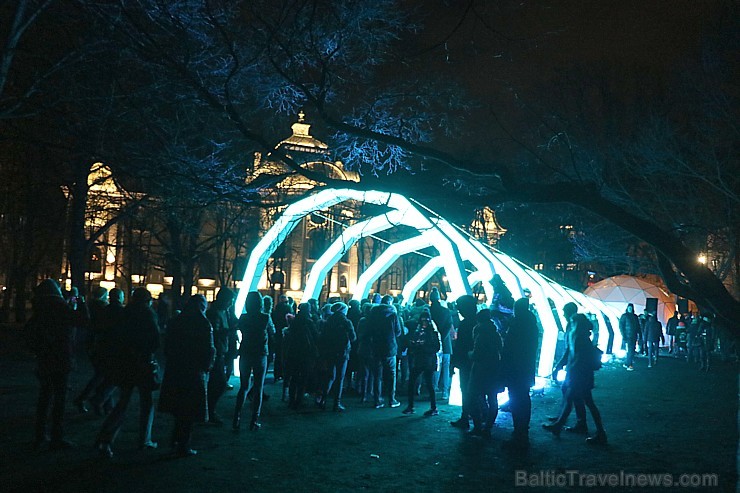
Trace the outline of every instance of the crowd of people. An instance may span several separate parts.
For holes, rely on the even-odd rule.
[[[622,335],[622,349],[626,351],[626,360],[623,366],[629,371],[634,371],[635,355],[647,356],[648,363],[647,368],[652,368],[657,362],[661,346],[667,346],[669,356],[683,359],[698,366],[698,370],[708,372],[710,368],[710,354],[717,349],[718,341],[722,334],[718,333],[713,323],[712,314],[693,314],[689,312],[681,313],[677,311],[666,321],[665,331],[655,311],[647,311],[640,315],[636,315],[633,303],[629,303],[619,322],[619,328]],[[735,350],[733,341],[727,338],[721,343],[722,358],[730,358]]]
[[[136,288],[125,305],[122,290],[98,288],[89,304],[80,296],[64,298],[58,283],[47,278],[35,290],[34,315],[27,325],[31,346],[37,357],[40,386],[34,443],[39,446],[50,440],[50,448],[69,448],[63,432],[63,419],[69,375],[75,358],[75,347],[83,345],[93,367],[93,376],[71,403],[81,413],[90,409],[105,417],[95,444],[99,454],[109,458],[135,388],[139,395],[139,446],[144,450],[158,447],[151,434],[156,407],[152,394],[159,389],[158,410],[173,415],[175,421],[170,442],[178,456],[196,455],[190,444],[194,423],[225,424],[217,411],[238,360],[240,382],[230,428],[240,432],[245,405],[249,400],[248,429],[260,430],[262,405],[269,396],[264,390],[265,378],[271,365],[276,383],[282,387],[282,400],[292,411],[308,406],[345,413],[344,392],[353,392],[361,402],[377,408],[400,408],[398,388],[405,389],[406,406],[400,412],[413,415],[423,395],[430,403],[423,416],[438,416],[437,402],[449,400],[453,374],[458,373],[462,398],[461,415],[451,425],[478,437],[489,438],[500,408],[496,397],[507,388],[514,429],[506,448],[527,449],[531,415],[530,389],[533,385],[541,335],[536,312],[526,296],[516,301],[498,276],[493,280],[494,296],[486,306],[469,294],[445,303],[436,287],[429,292],[429,301],[418,299],[408,306],[393,296],[376,294],[365,301],[330,299],[322,306],[314,299],[298,305],[285,294],[276,301],[257,292],[248,292],[242,316],[234,314],[235,292],[223,287],[210,305],[201,294],[188,298],[181,312],[169,320],[158,320],[151,295],[145,288]],[[589,409],[597,431],[586,443],[603,445],[607,440],[601,416],[591,393],[601,358],[593,323],[570,302],[563,309],[565,325],[562,348],[552,373],[567,367],[561,412],[543,427],[557,436],[563,430],[588,435],[585,408]],[[642,323],[631,305],[619,321],[627,354],[626,367],[633,367],[637,344],[647,353],[651,367],[657,360],[657,344],[663,336],[661,324],[649,313]],[[705,342],[694,352],[695,341],[710,338],[702,323],[676,316],[668,322],[673,352],[699,358],[708,369]],[[573,407],[576,412],[576,426],[565,426]],[[687,330],[686,345],[682,346],[681,325],[698,328]]]

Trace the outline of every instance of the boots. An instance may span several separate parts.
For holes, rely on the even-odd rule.
[[[233,419],[233,425],[232,427],[233,431],[238,431],[240,430],[241,412],[236,412]]]

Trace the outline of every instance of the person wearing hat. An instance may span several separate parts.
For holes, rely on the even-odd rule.
[[[80,315],[83,311],[75,311],[64,300],[59,284],[54,279],[45,279],[34,289],[33,314],[25,327],[32,350],[36,357],[37,368],[36,372],[40,385],[36,414],[36,426],[34,447],[38,447],[47,441],[47,422],[49,418],[49,408],[51,405],[51,439],[50,446],[51,450],[71,448],[74,444],[64,439],[63,421],[69,377],[72,367],[76,326],[80,325]]]
[[[352,344],[356,339],[356,334],[351,321],[347,318],[348,306],[342,302],[338,302],[331,305],[331,315],[327,321],[323,332],[321,336],[323,340],[321,346],[325,352],[324,357],[328,367],[327,377],[319,403],[320,408],[325,409],[327,396],[334,390],[333,395],[334,399],[333,410],[339,412],[346,410],[341,401],[345,374]]]

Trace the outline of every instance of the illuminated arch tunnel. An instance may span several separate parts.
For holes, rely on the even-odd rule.
[[[318,298],[327,273],[359,239],[403,225],[415,229],[419,234],[390,245],[358,278],[352,297],[358,300],[366,298],[374,282],[401,256],[431,247],[437,252],[404,286],[402,293],[406,303],[412,303],[416,293],[437,271],[444,268],[450,287],[448,299],[453,300],[465,294],[472,294],[472,287],[481,283],[488,299],[492,299],[493,289],[490,282],[494,274],[500,275],[516,298],[522,297],[525,287],[531,291],[531,302],[537,310],[543,333],[537,374],[542,377],[549,375],[552,369],[559,329],[566,325],[561,313],[564,305],[569,302],[577,303],[580,312],[595,314],[599,327],[599,346],[605,349],[609,335],[608,324],[614,333],[614,347],[621,347],[621,336],[618,329],[619,312],[596,299],[557,284],[520,262],[483,244],[462,230],[420,204],[399,194],[376,191],[360,191],[348,189],[325,189],[290,204],[252,251],[235,304],[236,316],[241,315],[248,291],[257,291],[257,286],[271,256],[304,217],[349,200],[387,206],[387,212],[356,223],[346,228],[317,260],[310,270],[303,292],[303,303],[312,298]]]

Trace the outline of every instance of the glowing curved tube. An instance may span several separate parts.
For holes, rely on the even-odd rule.
[[[302,302],[306,302],[312,298],[318,298],[322,285],[327,273],[353,244],[361,238],[394,227],[402,218],[402,211],[392,210],[386,214],[374,217],[368,220],[357,223],[344,230],[340,236],[331,244],[315,263],[311,269],[303,295]]]
[[[353,299],[361,300],[366,298],[372,285],[401,255],[425,248],[433,245],[437,235],[431,230],[425,230],[421,235],[414,237],[395,243],[390,246],[360,275],[355,286],[353,295]]]
[[[439,256],[430,259],[412,278],[408,280],[402,291],[403,298],[408,304],[412,303],[417,292],[439,269],[443,267],[443,259]]]

